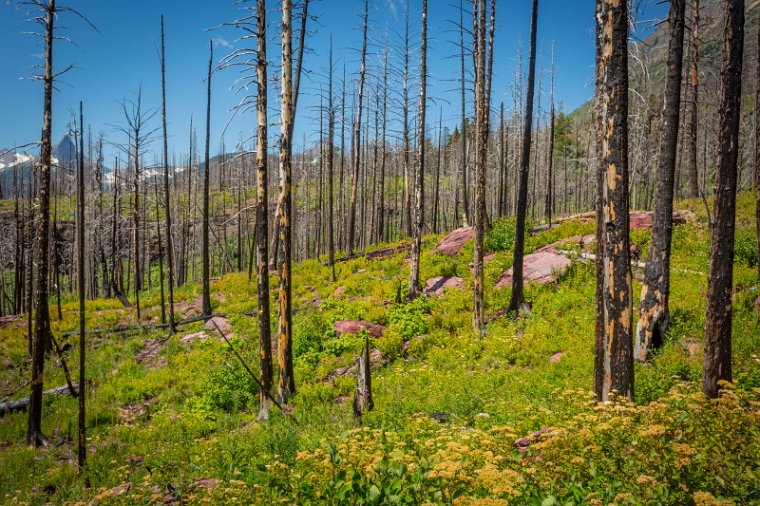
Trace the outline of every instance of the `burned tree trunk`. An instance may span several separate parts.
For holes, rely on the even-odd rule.
[[[357,115],[355,120],[353,136],[354,138],[353,169],[351,181],[351,189],[347,230],[346,248],[348,257],[352,255],[355,241],[357,205],[357,196],[359,180],[361,154],[361,123],[364,92],[366,65],[367,40],[368,22],[368,0],[365,0],[363,20],[363,39],[361,55],[361,63],[358,87],[357,106]]]
[[[374,403],[372,394],[371,377],[371,367],[369,343],[369,338],[365,337],[365,345],[361,353],[356,359],[357,381],[357,387],[354,396],[353,406],[355,419],[360,420],[363,413],[374,410]]]
[[[418,131],[418,150],[415,179],[415,208],[410,273],[408,289],[408,296],[411,301],[420,295],[420,263],[421,245],[424,222],[424,188],[425,154],[426,86],[426,75],[427,69],[426,65],[427,53],[427,0],[422,0],[421,27],[420,87],[419,96]]]
[[[79,381],[78,404],[78,435],[77,442],[78,465],[80,474],[85,468],[86,462],[86,393],[85,360],[86,356],[85,327],[85,285],[85,195],[84,172],[84,161],[83,150],[80,149],[77,171],[77,214],[78,288],[79,310]],[[80,100],[80,147],[83,143],[83,105]]]
[[[699,38],[700,10],[700,0],[693,0],[692,15],[692,24],[690,42],[690,75],[689,83],[690,97],[686,104],[686,112],[688,123],[688,130],[686,166],[689,186],[689,198],[698,198],[700,194],[697,159],[698,118],[699,78],[699,54],[700,42]]]
[[[174,303],[174,249],[172,235],[171,206],[170,193],[171,189],[169,177],[168,146],[166,103],[166,86],[165,67],[166,63],[165,46],[164,19],[162,15],[161,20],[161,70],[162,92],[162,118],[163,140],[163,155],[164,169],[163,173],[164,193],[165,224],[168,285],[169,322],[173,333],[175,324]]]
[[[513,277],[511,297],[508,311],[519,311],[525,307],[523,288],[523,266],[525,226],[527,209],[528,179],[532,136],[533,104],[535,88],[536,42],[537,28],[538,0],[533,0],[530,42],[529,71],[527,87],[525,116],[523,124],[523,130],[517,204],[517,215],[516,234],[514,246]]]
[[[601,220],[596,223],[602,237],[601,257],[603,281],[601,316],[603,323],[602,343],[595,351],[603,356],[595,362],[602,368],[594,373],[599,376],[597,398],[605,402],[613,392],[632,400],[633,392],[632,317],[631,274],[629,252],[628,142],[628,4],[617,0],[597,0],[597,42],[600,46],[597,54],[600,59],[597,63],[597,95],[600,130],[597,134],[600,157],[597,170],[601,171]]]
[[[257,69],[257,149],[256,154],[257,176],[256,222],[255,227],[257,278],[257,309],[259,348],[259,361],[261,373],[262,390],[260,398],[259,420],[268,420],[273,376],[270,318],[270,304],[268,234],[268,150],[267,135],[268,131],[267,116],[267,62],[266,39],[266,0],[257,0]]]
[[[293,120],[292,95],[292,48],[291,44],[292,34],[292,0],[282,0],[282,53],[280,155],[279,153],[281,189],[278,201],[279,215],[279,241],[283,256],[279,266],[280,277],[278,293],[279,299],[279,321],[277,354],[279,371],[278,398],[279,402],[286,403],[290,395],[296,393],[293,372],[292,341],[291,281],[292,243],[291,227],[292,207],[292,181],[290,124]]]
[[[744,44],[744,28],[745,8],[743,0],[728,0],[726,4],[723,57],[723,69],[721,73],[718,143],[718,158],[715,188],[714,225],[712,231],[708,283],[703,372],[703,391],[710,397],[717,397],[720,389],[719,381],[732,381],[731,341],[732,314],[733,264],[736,196],[742,74],[742,56]]]
[[[51,160],[52,146],[51,136],[52,127],[53,57],[54,25],[57,11],[55,0],[50,0],[44,10],[45,49],[43,123],[41,145],[39,184],[39,219],[36,230],[38,241],[37,250],[36,305],[34,334],[31,345],[32,356],[31,379],[31,389],[28,415],[27,444],[38,446],[45,442],[41,427],[45,353],[51,338],[48,291],[50,201]]]
[[[202,231],[202,307],[204,315],[210,315],[212,311],[210,296],[210,263],[209,240],[209,226],[210,168],[210,132],[211,110],[211,90],[213,55],[213,42],[210,42],[210,49],[207,78],[207,100],[206,123],[205,156],[205,162],[202,209],[203,216]]]
[[[670,40],[668,52],[666,86],[662,119],[657,188],[655,193],[654,214],[651,242],[644,274],[645,279],[642,286],[640,312],[636,332],[636,341],[634,355],[636,360],[645,361],[650,348],[658,348],[663,342],[669,323],[670,265],[672,235],[672,216],[674,193],[674,186],[681,104],[680,96],[682,76],[683,49],[686,0],[672,0],[669,17]]]

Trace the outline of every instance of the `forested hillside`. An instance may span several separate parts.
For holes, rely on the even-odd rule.
[[[593,99],[573,111],[564,110],[560,60],[569,62],[557,22],[559,6],[533,0],[518,3],[476,0],[446,6],[425,0],[368,0],[346,4],[259,0],[234,4],[234,17],[215,26],[202,54],[174,51],[188,41],[173,27],[209,13],[199,4],[181,16],[158,14],[152,34],[135,33],[133,43],[150,36],[157,61],[141,64],[158,94],[137,90],[119,101],[117,119],[91,127],[88,104],[118,85],[105,60],[103,88],[83,93],[64,132],[57,126],[59,87],[79,69],[59,62],[59,47],[94,32],[106,46],[115,38],[87,15],[97,12],[117,29],[135,14],[153,16],[155,6],[120,6],[116,21],[99,4],[32,0],[7,3],[8,12],[31,20],[42,51],[32,79],[41,88],[41,139],[0,151],[0,501],[9,504],[126,504],[485,505],[760,504],[760,50],[760,0],[671,0],[665,4],[603,0],[579,2],[578,13],[595,26]],[[525,17],[527,36],[503,59],[499,39],[511,37],[501,22],[513,9]],[[189,114],[188,128],[169,112],[190,87],[198,88],[204,116]],[[175,81],[173,71],[191,59],[203,62],[197,83]],[[358,19],[353,44],[347,48],[342,17],[348,11]],[[238,116],[249,122],[234,144],[224,144]],[[220,124],[216,109],[234,95],[227,123]],[[184,141],[172,135],[174,122],[184,125]],[[451,51],[441,59],[441,39]]]

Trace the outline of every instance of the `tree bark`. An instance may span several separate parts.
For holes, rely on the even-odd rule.
[[[77,177],[77,210],[78,276],[79,320],[79,379],[78,408],[78,465],[80,473],[84,471],[86,463],[86,375],[85,320],[86,316],[85,295],[85,201],[84,166],[83,150],[80,149]],[[83,143],[83,105],[80,100],[80,147]]]
[[[595,349],[597,354],[604,354],[596,363],[602,368],[597,373],[601,380],[598,385],[597,398],[606,402],[612,392],[632,400],[633,395],[632,318],[631,276],[629,255],[628,138],[628,3],[617,0],[597,0],[597,41],[598,45],[597,84],[600,130],[597,135],[601,184],[601,220],[596,223],[602,237],[601,258],[603,281],[601,317],[603,322],[602,344]]]
[[[422,0],[421,31],[420,84],[418,114],[418,149],[415,179],[415,202],[413,236],[412,244],[410,274],[408,289],[409,300],[413,300],[420,295],[420,265],[421,245],[424,222],[424,188],[425,154],[426,95],[427,25],[427,0]]]
[[[732,325],[732,302],[735,214],[737,179],[737,159],[739,148],[739,138],[745,8],[743,0],[727,0],[726,5],[723,56],[720,93],[717,172],[715,182],[714,224],[712,232],[708,281],[704,360],[703,365],[703,390],[708,397],[718,397],[721,381],[732,381],[731,339]]]
[[[202,210],[203,214],[202,233],[202,307],[204,314],[211,314],[212,310],[210,296],[210,276],[209,225],[210,171],[210,152],[211,88],[213,57],[213,41],[209,45],[210,51],[207,78],[207,100],[206,123],[205,156],[205,163]]]
[[[523,310],[525,306],[523,280],[523,265],[525,226],[527,207],[528,181],[532,135],[533,107],[535,88],[536,42],[537,28],[538,0],[532,0],[532,13],[530,43],[529,70],[523,128],[517,207],[517,215],[516,234],[514,248],[513,276],[511,297],[508,312]]]
[[[668,51],[666,85],[662,117],[657,189],[655,195],[652,235],[642,286],[639,319],[637,325],[634,358],[639,361],[645,361],[650,350],[659,347],[663,342],[669,323],[670,261],[672,238],[672,216],[674,193],[674,183],[678,142],[678,133],[680,121],[684,31],[686,6],[686,0],[671,0],[669,19],[670,38]]]
[[[50,0],[44,9],[45,49],[43,123],[41,145],[39,184],[39,220],[37,224],[37,234],[38,242],[37,251],[36,304],[34,336],[31,343],[32,353],[31,389],[28,416],[27,444],[37,446],[45,442],[41,426],[45,354],[50,338],[50,320],[48,300],[49,238],[50,216],[50,191],[52,140],[51,141],[52,123],[53,58],[54,25],[57,11],[55,0]]]
[[[283,255],[279,267],[280,278],[278,292],[279,300],[278,357],[279,378],[278,383],[278,401],[284,405],[290,396],[296,392],[293,371],[292,342],[292,298],[291,285],[292,237],[291,233],[292,199],[292,173],[290,125],[293,120],[292,95],[292,0],[282,0],[282,51],[280,152],[279,156],[281,185],[278,206],[280,210],[279,221],[279,241]]]

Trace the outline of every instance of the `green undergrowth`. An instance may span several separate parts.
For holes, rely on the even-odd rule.
[[[294,265],[294,349],[297,392],[289,406],[296,423],[273,408],[269,422],[257,422],[259,390],[226,344],[210,331],[184,343],[182,337],[202,332],[203,323],[188,325],[145,358],[146,347],[168,337],[164,330],[88,336],[88,489],[76,469],[76,398],[45,398],[42,425],[52,444],[36,451],[23,445],[26,415],[13,413],[0,419],[0,500],[16,504],[75,503],[118,504],[193,503],[242,504],[612,504],[752,504],[760,495],[757,456],[760,452],[760,321],[754,307],[758,292],[752,194],[741,194],[738,204],[733,331],[734,383],[718,402],[702,398],[700,391],[709,236],[703,204],[697,200],[680,203],[697,214],[697,222],[675,227],[671,302],[672,324],[663,347],[647,365],[636,365],[636,402],[592,403],[595,273],[592,265],[578,260],[551,286],[527,286],[531,317],[498,316],[509,300],[509,290],[493,286],[512,261],[513,220],[496,220],[486,246],[494,255],[485,268],[487,313],[494,315],[482,340],[471,333],[472,244],[452,258],[432,252],[439,236],[425,237],[420,277],[460,276],[464,288],[405,303],[408,267],[402,254],[373,262],[363,258],[336,264],[336,283],[321,258]],[[243,273],[227,275],[211,284],[214,310],[231,314],[232,344],[258,374],[256,319],[240,314],[255,309],[256,288]],[[24,319],[0,326],[0,355],[9,361],[0,372],[3,393],[22,386],[29,376]],[[356,384],[351,368],[366,338],[383,354],[372,374],[375,409],[355,423],[351,401]],[[111,299],[88,302],[88,329],[134,324],[135,314]],[[568,237],[593,233],[593,224],[570,221],[526,238],[527,252]],[[335,335],[335,321],[358,318],[387,327],[382,337]],[[53,306],[55,335],[76,328],[76,301],[64,299],[60,321]],[[150,290],[141,295],[146,322],[160,319],[158,291]],[[52,357],[47,363],[46,386],[64,384],[62,369]],[[200,295],[199,286],[189,284],[175,291],[178,303],[189,305]],[[59,339],[72,347],[65,355],[71,371],[77,370],[77,336]],[[521,454],[512,443],[541,429],[548,430]],[[650,232],[632,232],[645,261]],[[638,303],[640,283],[634,283],[634,304]]]

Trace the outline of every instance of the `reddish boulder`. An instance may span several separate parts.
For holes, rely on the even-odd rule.
[[[474,227],[463,227],[453,231],[443,238],[437,245],[434,251],[437,253],[453,256],[457,255],[461,250],[464,244],[474,238],[475,232]]]
[[[441,296],[447,288],[454,289],[460,289],[464,286],[464,281],[462,278],[454,276],[438,277],[432,278],[426,281],[426,285],[423,290],[423,293],[430,295],[434,295]]]
[[[556,281],[558,275],[562,274],[572,262],[568,258],[549,249],[545,249],[526,256],[523,261],[523,269],[524,281],[531,281],[540,284],[547,284]],[[512,285],[513,270],[510,267],[501,277],[496,285],[497,289]]]
[[[350,334],[357,334],[361,329],[365,329],[372,336],[376,338],[381,337],[385,330],[384,326],[361,320],[340,320],[335,322],[334,329],[337,335]]]
[[[232,329],[230,321],[226,318],[218,316],[210,319],[205,323],[204,328],[205,329],[213,332],[217,332],[217,327],[222,333],[225,337],[229,337],[232,333]]]

